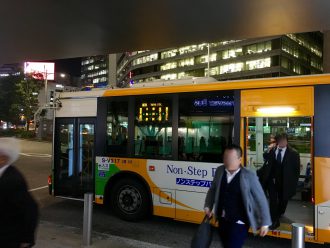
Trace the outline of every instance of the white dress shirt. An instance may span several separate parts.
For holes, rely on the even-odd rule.
[[[276,159],[279,151],[279,149],[281,149],[281,162],[282,164],[283,160],[287,147],[280,148],[278,146],[275,152],[275,157]]]
[[[239,167],[239,169],[232,173],[226,169],[225,168],[227,179],[227,183],[229,184],[234,178],[241,169]]]
[[[0,168],[0,179],[1,177],[5,171],[10,165],[6,165]]]

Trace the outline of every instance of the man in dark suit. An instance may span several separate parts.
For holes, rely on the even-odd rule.
[[[35,239],[34,235],[37,224],[38,214],[38,208],[36,203],[28,192],[26,183],[22,175],[12,164],[15,162],[19,155],[19,145],[17,140],[12,138],[0,138],[0,247],[9,248],[24,248],[31,247],[35,244]]]
[[[293,197],[296,193],[297,184],[299,179],[300,171],[300,157],[298,153],[294,150],[288,146],[288,138],[287,134],[284,133],[276,135],[277,148],[273,150],[269,156],[271,165],[271,172],[268,187],[269,201],[272,220],[272,224],[269,229],[275,229],[280,226],[280,217],[285,213],[289,199]]]
[[[211,218],[212,214],[219,223],[219,232],[220,238],[225,248],[241,248],[247,235],[250,226],[255,234],[259,228],[261,236],[265,236],[268,231],[268,227],[271,223],[269,209],[266,197],[257,177],[254,173],[241,166],[242,152],[241,146],[231,145],[225,149],[224,156],[224,166],[218,167],[215,173],[214,179],[208,192],[206,197],[204,206],[205,214]]]

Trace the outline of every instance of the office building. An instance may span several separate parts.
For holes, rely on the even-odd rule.
[[[227,80],[288,76],[311,74],[318,74],[323,72],[323,34],[320,32],[310,32],[312,33],[291,34],[255,39],[233,40],[196,44],[173,48],[120,53],[120,54],[88,57],[82,59],[82,83],[86,85],[93,85],[100,87],[109,85],[121,87],[126,87],[130,84],[144,83],[157,80],[169,80],[180,79],[190,77],[199,77],[210,76],[220,81]]]
[[[186,77],[196,77],[211,76],[218,80],[229,80],[255,78],[317,74],[322,73],[323,69],[322,63],[323,37],[322,32],[312,32],[314,33],[291,34],[273,37],[254,39],[222,41],[211,43],[204,43],[174,48],[123,53],[118,60],[117,67],[117,81],[119,86],[127,86],[129,83],[133,84],[158,80],[163,80],[180,79]]]

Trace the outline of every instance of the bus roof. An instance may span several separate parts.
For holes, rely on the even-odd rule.
[[[95,98],[104,96],[106,90],[104,89],[94,89],[96,90],[86,91],[82,91],[66,92],[62,92],[58,94],[58,98],[60,99],[73,98]]]
[[[171,93],[194,92],[206,91],[221,90],[251,89],[286,87],[303,86],[323,84],[330,84],[330,74],[315,74],[317,75],[297,76],[283,77],[269,78],[238,80],[227,81],[203,82],[199,84],[195,82],[185,84],[175,85],[175,79],[171,85],[160,86],[158,83],[156,88],[152,83],[144,84],[146,87],[130,88],[126,88],[102,89],[89,91],[73,92],[65,92],[60,94],[60,98],[74,98],[97,97],[125,96],[134,95],[163,94]]]

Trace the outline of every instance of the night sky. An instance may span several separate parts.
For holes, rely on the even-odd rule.
[[[79,57],[80,58],[75,58],[56,60],[50,62],[55,62],[55,72],[58,73],[65,73],[75,77],[80,77],[81,75],[81,58]]]

